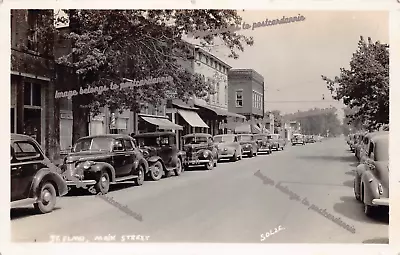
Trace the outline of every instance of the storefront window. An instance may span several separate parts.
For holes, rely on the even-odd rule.
[[[24,111],[24,134],[28,135],[32,137],[37,140],[40,144],[41,140],[41,109],[33,109],[25,108]]]
[[[41,86],[38,84],[37,84],[26,82],[24,85],[24,105],[33,106],[41,106]]]
[[[15,133],[15,124],[14,126],[15,120],[15,112],[14,108],[11,108],[11,117],[10,115],[11,123],[11,133]]]

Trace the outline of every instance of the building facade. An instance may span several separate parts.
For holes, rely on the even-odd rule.
[[[53,40],[48,40],[46,33],[39,33],[38,28],[42,26],[53,14],[52,10],[29,10],[20,9],[16,10],[11,10],[11,66],[10,74],[11,84],[11,105],[10,109],[11,133],[17,133],[29,135],[36,139],[41,145],[46,155],[52,160],[56,159],[59,152],[59,108],[54,96],[57,84],[57,71],[59,71],[54,61],[53,46]]]
[[[228,94],[229,100],[228,99],[229,104],[228,107],[229,111],[246,116],[247,120],[254,120],[259,119],[264,117],[264,79],[262,75],[258,74],[255,70],[251,69],[230,69],[228,75],[229,90]]]

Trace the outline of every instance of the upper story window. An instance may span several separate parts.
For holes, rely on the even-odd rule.
[[[219,82],[217,82],[216,86],[216,90],[217,94],[216,92],[216,99],[218,105],[220,101],[219,98],[220,92],[219,94],[220,90],[220,86]]]
[[[24,87],[24,105],[29,106],[41,106],[41,86],[42,85],[33,83],[27,82],[25,82]]]
[[[243,90],[238,90],[234,93],[236,93],[235,98],[236,96],[236,107],[243,107]]]
[[[206,58],[206,64],[209,65],[210,65],[210,60],[207,56]]]
[[[228,89],[226,84],[225,86],[225,105],[229,104],[228,103]]]
[[[39,10],[28,10],[27,15],[28,30],[27,37],[27,48],[32,51],[37,52],[38,52],[38,32],[40,12]]]

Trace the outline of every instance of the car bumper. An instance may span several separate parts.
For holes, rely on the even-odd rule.
[[[220,159],[231,158],[235,155],[233,154],[219,154],[218,157]]]
[[[187,160],[186,163],[188,165],[195,165],[206,164],[210,162],[210,160],[208,159],[197,159],[195,160]]]
[[[389,206],[389,198],[380,198],[378,199],[373,199],[372,202],[373,205],[385,206]]]
[[[78,185],[79,187],[79,184],[84,185],[92,185],[96,184],[96,181],[94,180],[83,180],[75,181],[67,180],[66,183],[69,186],[76,186]]]
[[[260,148],[259,147],[258,152],[268,152],[272,149],[268,148]]]

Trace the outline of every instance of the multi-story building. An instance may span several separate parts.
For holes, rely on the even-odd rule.
[[[229,104],[228,109],[232,112],[246,116],[247,120],[255,120],[260,119],[264,117],[264,77],[252,69],[231,69],[228,74],[229,91],[228,100]]]
[[[209,133],[213,135],[227,132],[227,127],[226,123],[231,119],[238,121],[245,118],[244,116],[228,111],[228,103],[229,99],[228,94],[228,73],[231,67],[226,63],[208,52],[198,47],[193,47],[194,55],[192,65],[192,69],[194,73],[199,74],[203,77],[205,82],[209,83],[214,90],[214,94],[209,93],[207,101],[202,99],[194,98],[193,97],[194,105],[200,108],[199,111],[200,116],[202,117],[210,128]]]
[[[42,26],[53,14],[53,10],[27,10],[19,9],[17,10],[11,10],[11,70],[10,74],[11,78],[11,132],[30,135],[36,139],[41,145],[48,157],[53,160],[57,157],[59,148],[59,113],[58,106],[54,97],[55,91],[57,87],[57,78],[63,75],[57,75],[58,68],[54,61],[53,46],[53,41],[46,37],[46,33],[39,33],[38,28]]]

